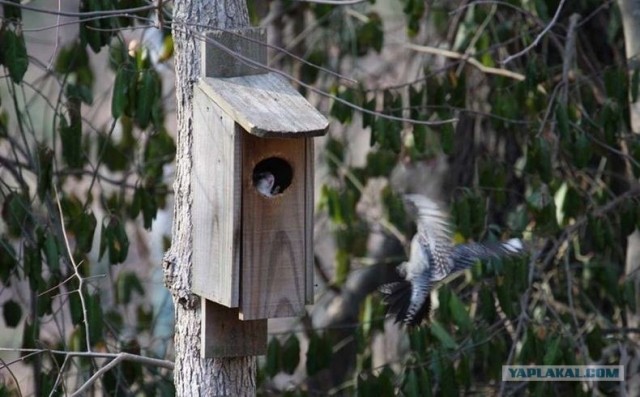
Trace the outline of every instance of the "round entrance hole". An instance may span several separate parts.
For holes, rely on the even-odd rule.
[[[289,163],[283,159],[276,157],[269,157],[259,162],[253,169],[253,185],[264,197],[273,197],[284,192],[291,184],[293,177],[293,170]]]

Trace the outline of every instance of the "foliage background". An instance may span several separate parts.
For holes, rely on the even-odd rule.
[[[269,28],[272,66],[291,74],[300,90],[333,120],[329,136],[317,142],[317,302],[305,319],[271,322],[268,355],[260,361],[260,394],[319,395],[546,394],[637,394],[638,371],[637,262],[628,254],[627,237],[639,224],[640,139],[632,127],[629,103],[638,100],[638,69],[628,69],[620,13],[614,1],[373,1],[344,6],[277,0],[248,3],[253,22]],[[1,343],[14,353],[3,357],[1,394],[66,395],[85,385],[110,395],[171,395],[171,313],[158,266],[170,228],[172,161],[175,153],[170,29],[171,2],[166,3],[161,14],[146,1],[89,1],[64,5],[68,14],[44,19],[41,13],[3,1],[0,56],[4,71],[0,100],[0,201],[2,208],[0,251],[0,301],[7,338]],[[403,245],[414,230],[399,200],[403,192],[421,192],[437,198],[450,209],[456,242],[525,238],[532,252],[524,259],[479,264],[433,293],[438,306],[429,325],[405,331],[386,321],[376,287],[397,277],[393,269],[405,256]],[[500,383],[502,364],[625,364],[628,383]],[[119,351],[163,360],[129,360],[102,372],[98,383],[87,380]],[[29,5],[39,9],[52,7],[42,0]],[[77,12],[108,12],[91,17]]]

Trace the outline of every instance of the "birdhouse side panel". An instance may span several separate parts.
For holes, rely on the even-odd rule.
[[[314,140],[311,138],[305,138],[305,159],[306,163],[305,170],[305,228],[306,234],[305,255],[306,259],[305,268],[305,304],[314,304],[314,249],[313,245],[314,237],[314,211],[315,207],[314,198],[315,197],[314,190],[315,179],[314,176],[314,163],[315,159],[314,152]]]
[[[239,293],[240,221],[240,164],[241,158],[240,139],[235,133],[236,123],[206,95],[196,87],[194,94],[194,126],[192,182],[193,194],[193,262],[192,287],[193,292],[210,300],[229,307],[238,307]]]
[[[303,314],[306,297],[306,264],[308,244],[305,213],[307,209],[306,187],[308,183],[306,169],[306,139],[280,139],[260,138],[244,132],[243,136],[243,176],[242,225],[243,230],[240,314],[243,320],[265,318],[298,316]],[[259,179],[264,172],[269,171],[268,164],[272,164],[276,180],[270,195],[268,190],[260,189],[255,185],[262,183]],[[290,166],[291,175],[287,176],[280,159]],[[267,163],[266,168],[260,166]],[[279,171],[285,175],[278,175]]]

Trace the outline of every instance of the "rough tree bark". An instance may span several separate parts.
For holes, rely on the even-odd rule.
[[[200,355],[201,317],[199,298],[191,294],[192,250],[192,192],[191,183],[193,114],[192,101],[194,84],[200,76],[200,46],[202,38],[201,33],[214,28],[225,29],[248,26],[249,18],[245,0],[175,0],[173,20],[173,36],[175,44],[176,92],[178,135],[177,139],[176,176],[174,184],[175,204],[171,248],[165,255],[164,261],[165,283],[172,294],[175,308],[175,359],[174,380],[177,396],[255,395],[256,358],[248,357],[225,359],[202,359]]]
[[[640,0],[617,0],[622,19],[625,43],[625,49],[630,78],[634,70],[640,66]],[[637,271],[640,266],[640,232],[637,228],[628,238],[625,272],[628,277],[634,278],[635,282],[636,291],[640,291],[640,279]],[[640,133],[640,100],[634,102],[630,94],[630,102],[629,107],[631,126],[632,133]],[[640,391],[640,382],[638,377],[633,376],[626,382],[626,392],[630,395],[637,395]],[[636,373],[640,367],[640,363],[637,359],[639,353],[636,348],[636,358],[625,363],[626,367],[625,370],[632,374]],[[637,327],[640,323],[640,316],[635,312],[628,310],[627,315],[628,327]],[[633,173],[628,170],[629,178],[633,179]],[[636,303],[638,303],[638,296],[636,293]]]
[[[623,25],[625,44],[625,49],[630,78],[634,70],[640,66],[640,0],[618,0],[617,2],[620,9]],[[640,266],[640,233],[637,229],[633,234],[630,235],[628,241],[626,267],[626,274],[636,278],[636,291],[640,286],[640,280],[637,275],[637,270]],[[629,107],[632,133],[640,133],[640,100],[633,102],[630,94],[630,102]],[[629,318],[630,326],[637,327],[640,322],[640,317],[635,313],[629,313]],[[632,171],[628,177],[633,178]]]

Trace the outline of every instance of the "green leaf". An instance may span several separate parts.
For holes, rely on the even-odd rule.
[[[59,249],[55,234],[49,231],[46,234],[44,238],[43,247],[42,246],[49,269],[52,273],[56,273],[60,271],[59,254]]]
[[[402,390],[404,396],[411,397],[423,397],[420,389],[420,385],[418,381],[417,369],[413,368],[407,368],[405,371],[405,375],[403,379],[403,383]]]
[[[15,328],[19,323],[22,317],[22,308],[15,300],[11,299],[4,302],[3,307],[3,315],[4,321],[6,326],[10,328]]]
[[[67,98],[72,99],[76,99],[88,105],[92,105],[93,101],[93,93],[90,87],[86,85],[82,84],[68,84],[65,88],[65,94]]]
[[[467,312],[466,308],[462,302],[456,294],[452,293],[450,297],[449,304],[449,308],[456,324],[464,332],[470,332],[472,328],[472,322],[468,312]]]
[[[96,292],[97,293],[85,295],[88,327],[89,331],[89,339],[92,346],[103,340],[103,329],[104,321],[102,308],[101,304],[100,293]]]
[[[560,134],[561,139],[567,139],[569,136],[569,119],[567,109],[563,104],[558,102],[556,105],[556,120]]]
[[[453,338],[439,323],[434,321],[430,327],[431,334],[439,340],[443,347],[450,349],[457,349],[458,345]]]
[[[345,148],[343,143],[339,140],[332,137],[328,137],[325,146],[325,150],[332,156],[327,162],[330,172],[334,177],[338,177],[340,168],[343,165],[345,153]]]
[[[579,132],[576,136],[572,151],[575,165],[579,168],[583,168],[587,167],[591,159],[592,155],[592,144],[590,140],[585,133]]]
[[[560,350],[560,346],[562,341],[562,337],[555,337],[545,343],[545,354],[543,360],[543,365],[554,365],[559,364],[558,359],[561,353]]]
[[[455,216],[455,222],[459,233],[466,238],[471,237],[471,221],[470,208],[468,200],[464,199],[455,201],[453,209]]]
[[[40,291],[45,284],[42,275],[42,260],[39,248],[26,243],[23,247],[23,251],[24,273],[29,282],[30,287],[32,291]]]
[[[135,118],[136,122],[141,129],[146,129],[151,119],[152,113],[152,107],[155,102],[159,100],[158,83],[158,79],[154,71],[148,69],[143,71],[138,87],[136,95],[137,100],[135,114]]]
[[[347,124],[351,122],[353,114],[353,108],[349,104],[354,102],[355,99],[354,90],[350,88],[344,88],[343,90],[338,92],[336,96],[337,99],[334,99],[332,105],[330,112],[330,115],[343,124]]]
[[[104,27],[101,26],[100,20],[90,19],[81,19],[80,28],[80,33],[81,43],[84,45],[88,44],[95,53],[99,52],[102,46],[106,44],[106,39],[110,33],[101,31]],[[100,0],[84,0],[80,2],[80,12],[97,12],[104,11]],[[107,29],[111,30],[108,26]]]
[[[7,227],[8,235],[15,237],[20,237],[24,231],[29,229],[32,222],[31,207],[29,200],[25,195],[15,192],[11,192],[6,197],[2,207],[2,217]]]
[[[132,297],[134,292],[141,296],[144,296],[145,291],[139,278],[134,272],[130,271],[123,271],[118,274],[116,282],[116,302],[122,304],[127,304],[131,303]]]
[[[86,294],[86,289],[81,290],[80,292],[77,280],[75,278],[70,281],[69,286],[69,291],[73,291],[69,295],[69,308],[71,320],[74,325],[81,325],[84,321],[82,303],[79,294],[81,293]]]
[[[32,319],[27,318],[25,322],[23,330],[22,343],[21,347],[24,349],[30,349],[37,348],[36,342],[39,340],[40,331],[39,322]],[[29,362],[33,359],[28,356],[31,356],[31,353],[26,351],[21,353],[22,361]]]
[[[627,279],[624,283],[623,291],[625,303],[630,310],[635,313],[637,304],[636,297],[635,280],[631,279]]]
[[[128,253],[129,243],[124,224],[120,219],[115,216],[110,216],[106,224],[103,223],[99,257],[101,258],[104,253],[108,251],[109,257],[109,262],[112,264],[122,263],[126,258]]]
[[[315,50],[305,58],[308,63],[303,63],[300,72],[302,80],[307,84],[311,84],[315,83],[320,73],[320,69],[316,66],[321,66],[326,63],[327,53],[319,50]]]
[[[607,96],[611,98],[618,103],[624,103],[629,100],[627,98],[628,92],[627,79],[628,77],[626,68],[606,68],[604,71],[604,78],[605,88]]]
[[[384,40],[384,33],[382,29],[382,21],[379,15],[374,12],[372,12],[368,14],[367,13],[368,21],[356,30],[357,46],[358,55],[365,55],[370,49],[374,49],[378,53],[381,51]]]
[[[158,207],[155,196],[149,189],[140,186],[135,189],[131,210],[132,217],[136,217],[141,209],[143,216],[143,224],[146,229],[151,229],[152,223],[156,216]]]
[[[414,146],[418,152],[423,153],[427,150],[427,126],[420,124],[413,126],[413,130],[412,132],[414,140]]]
[[[161,130],[151,135],[146,144],[144,155],[144,169],[143,171],[145,178],[151,181],[160,181],[162,178],[164,165],[170,163],[175,158],[176,147],[173,138],[165,130]]]
[[[586,343],[588,347],[589,351],[589,356],[595,360],[600,360],[602,355],[602,351],[605,346],[605,338],[599,325],[595,324],[592,330],[586,334]]]
[[[20,84],[26,72],[29,64],[25,41],[23,35],[11,30],[5,30],[2,35],[1,46],[3,63],[7,67],[10,76],[14,83],[16,84]]]
[[[370,112],[375,112],[376,110],[376,98],[375,96],[370,100],[364,102],[363,108],[369,111],[369,112],[363,112],[362,115],[362,128],[365,129],[368,127],[372,128],[370,139],[370,146],[373,146],[375,143],[375,135],[373,130],[375,127],[376,116]]]
[[[80,214],[72,223],[74,232],[76,233],[76,247],[78,251],[87,253],[92,249],[94,234],[97,224],[97,220],[94,214],[89,210],[86,211]]]
[[[307,374],[311,377],[323,369],[328,368],[330,364],[332,356],[332,345],[327,336],[321,336],[316,333],[313,333],[310,339],[307,353],[306,364]]]
[[[298,338],[292,333],[287,339],[284,344],[282,348],[282,368],[285,373],[290,374],[294,373],[299,363],[300,357],[300,346]]]
[[[47,315],[51,315],[53,312],[52,299],[52,295],[49,293],[45,294],[41,294],[36,298],[37,314],[40,318]],[[45,290],[49,290],[56,286],[50,284],[42,288]]]
[[[9,278],[14,271],[18,263],[15,250],[8,239],[4,235],[0,239],[0,281],[6,286],[10,285]]]
[[[41,144],[38,149],[38,172],[37,193],[40,201],[44,201],[45,196],[51,189],[53,178],[53,159],[54,153],[52,149]]]
[[[76,119],[75,117],[71,117],[71,124],[69,124],[66,118],[61,115],[60,117],[59,132],[62,144],[62,152],[63,158],[68,165],[73,168],[81,168],[83,163],[82,138],[82,130],[81,121]]]
[[[130,107],[135,103],[130,100],[135,97],[135,87],[137,74],[131,64],[124,64],[119,69],[116,75],[113,88],[111,108],[112,115],[115,119],[119,118],[122,114],[126,114],[130,115],[131,111]]]
[[[453,153],[454,143],[454,138],[455,132],[453,126],[450,124],[446,124],[441,127],[440,142],[442,149],[445,154],[450,155]]]
[[[367,153],[367,160],[366,168],[370,177],[381,177],[390,175],[398,160],[398,154],[395,153],[387,149],[382,148],[378,150],[372,150]]]

